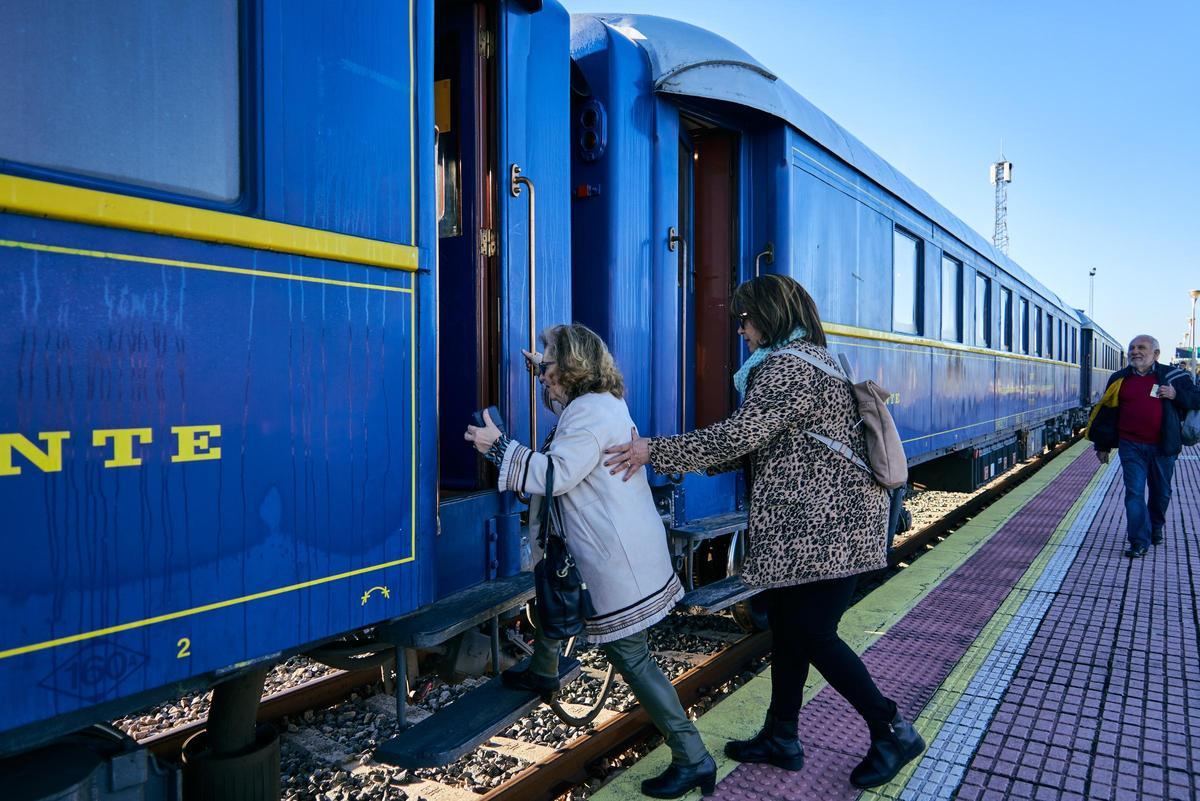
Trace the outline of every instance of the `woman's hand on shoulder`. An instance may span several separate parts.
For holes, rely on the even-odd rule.
[[[627,481],[650,461],[649,446],[650,439],[638,436],[635,426],[631,431],[631,440],[626,443],[608,448],[604,453],[610,457],[603,463],[605,467],[610,467],[610,476],[625,471],[622,480]]]

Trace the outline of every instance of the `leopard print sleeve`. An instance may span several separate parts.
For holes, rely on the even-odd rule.
[[[650,463],[658,473],[672,473],[702,471],[712,467],[736,467],[737,460],[765,444],[802,413],[804,404],[810,397],[808,393],[797,391],[802,378],[794,359],[780,359],[757,369],[743,403],[734,413],[724,420],[701,429],[671,437],[659,437],[649,440]]]

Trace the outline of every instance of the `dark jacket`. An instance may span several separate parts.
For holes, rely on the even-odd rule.
[[[1159,445],[1165,455],[1173,457],[1182,451],[1181,418],[1190,410],[1200,409],[1200,388],[1194,383],[1190,374],[1179,368],[1156,363],[1154,367],[1158,385],[1170,384],[1177,393],[1173,401],[1164,402]],[[1112,374],[1108,380],[1105,392],[1101,400],[1092,410],[1086,435],[1095,445],[1096,451],[1110,451],[1118,446],[1119,417],[1120,413],[1119,398],[1120,387],[1124,379],[1133,374],[1133,366],[1127,366]]]

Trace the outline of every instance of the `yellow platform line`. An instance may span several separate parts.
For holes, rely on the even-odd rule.
[[[412,288],[391,286],[253,269],[153,257],[73,248],[7,240],[0,240],[0,247],[95,258],[134,263],[160,265],[222,273],[252,276],[389,292],[412,293]]]

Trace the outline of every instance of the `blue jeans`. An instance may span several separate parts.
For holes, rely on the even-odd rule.
[[[1165,523],[1165,517],[1171,496],[1171,485],[1176,457],[1164,455],[1159,446],[1120,440],[1118,450],[1121,461],[1125,488],[1125,504],[1128,526],[1128,539],[1131,545],[1151,545],[1151,531],[1161,532]],[[1149,503],[1147,503],[1147,485],[1149,489]]]

